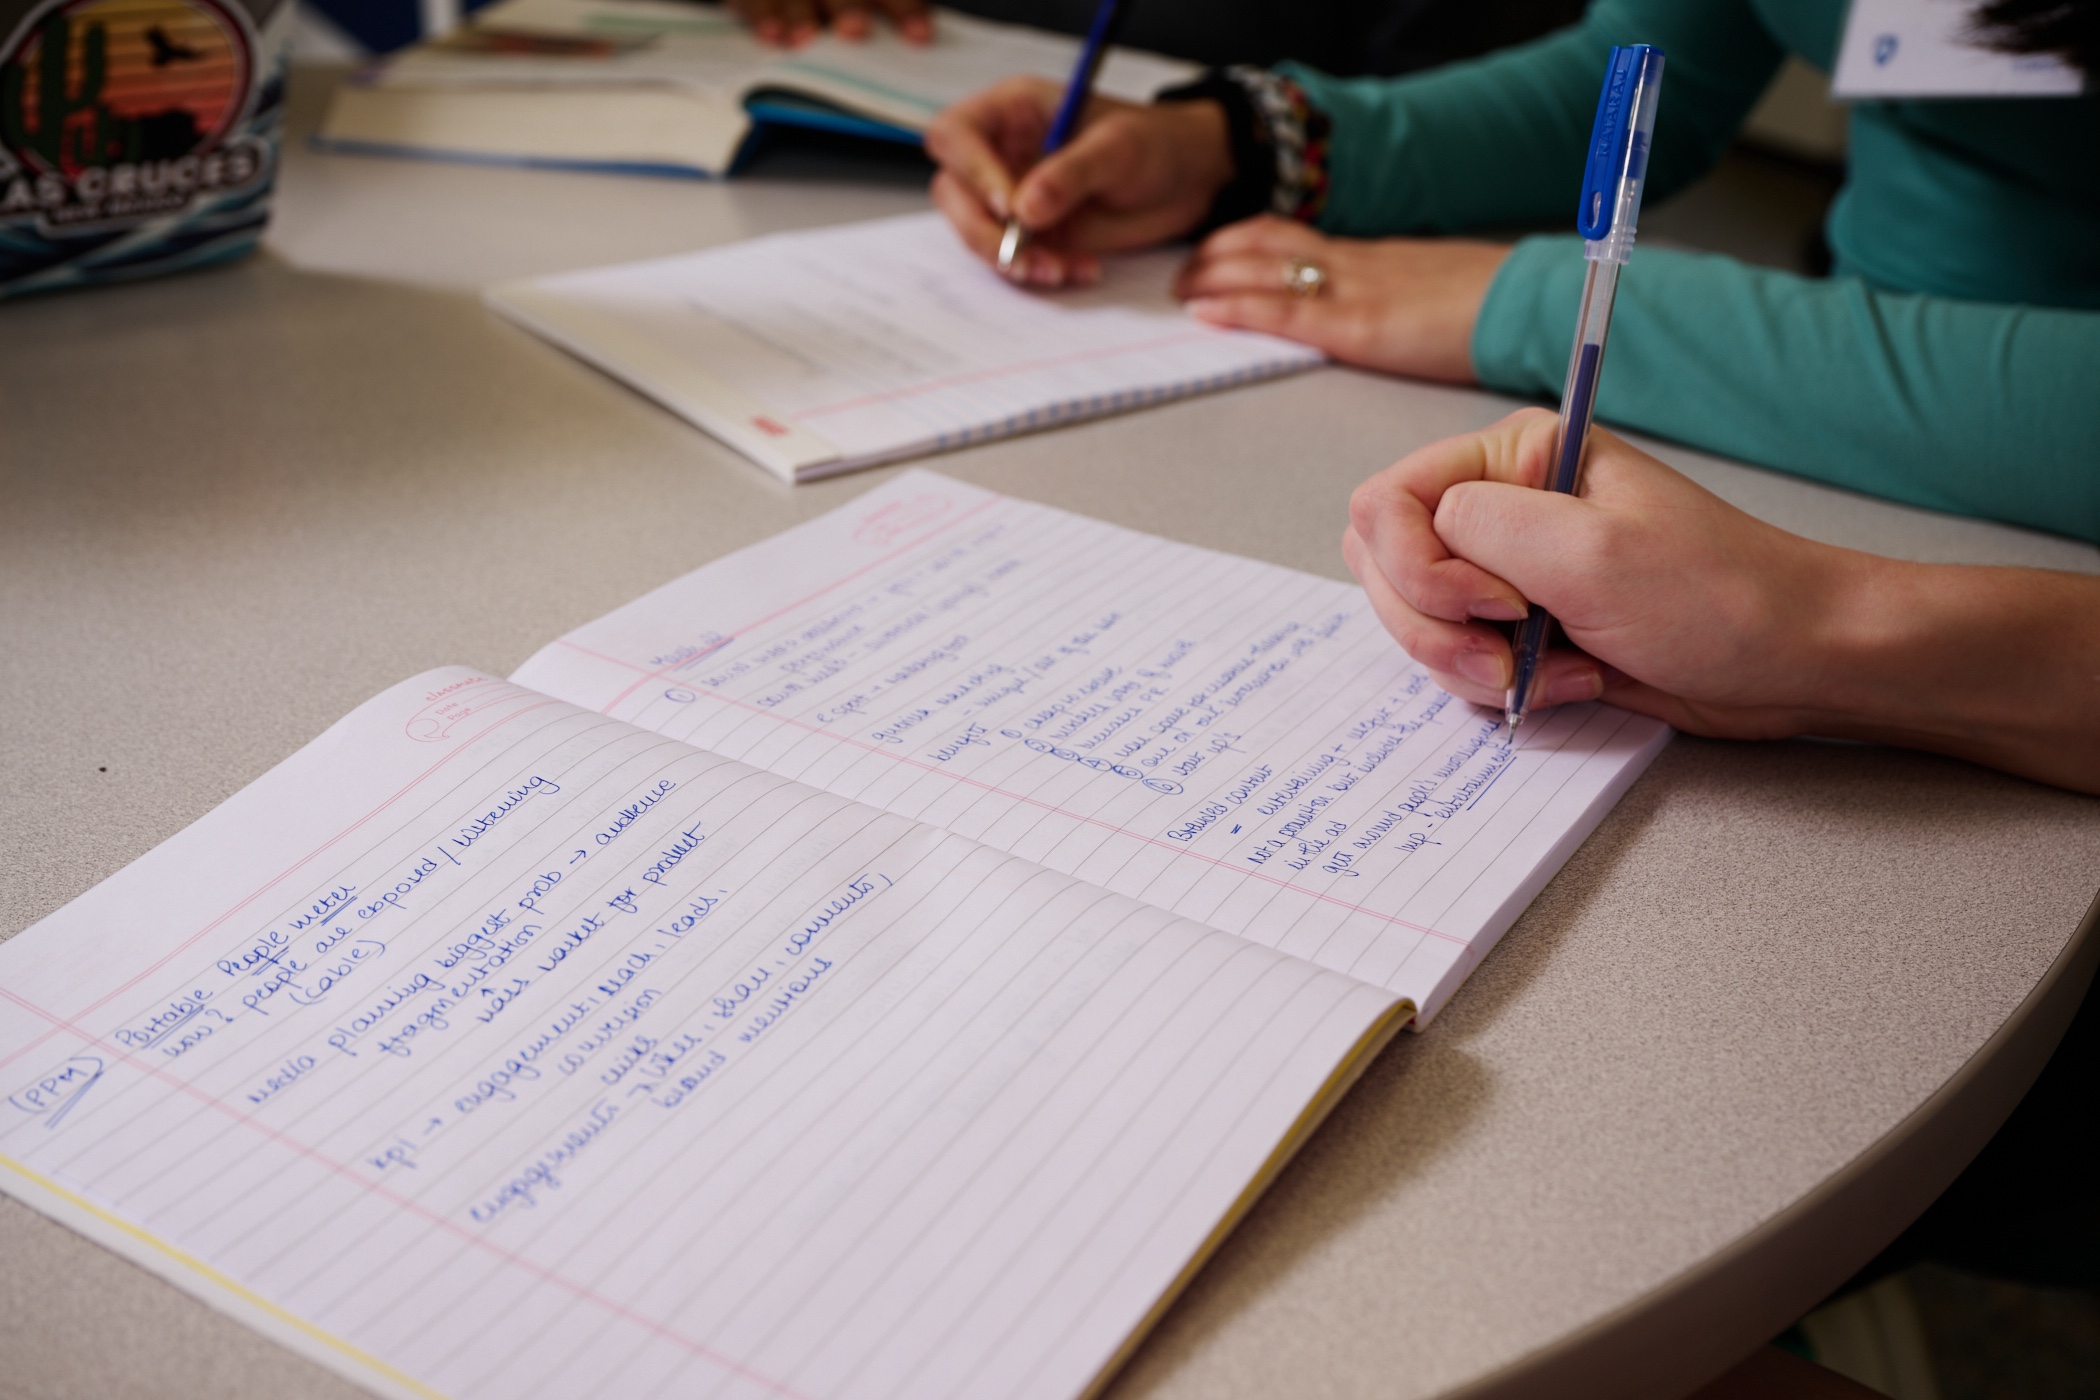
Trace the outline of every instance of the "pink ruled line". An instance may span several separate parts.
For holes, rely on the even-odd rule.
[[[991,496],[965,511],[954,519],[936,527],[923,536],[884,555],[799,599],[748,623],[732,632],[732,638],[739,638],[752,629],[759,627],[795,610],[918,547],[1006,499],[999,496]],[[615,664],[644,673],[600,709],[600,713],[608,714],[642,686],[664,678],[694,658],[685,658],[653,671],[622,661]],[[584,650],[564,638],[557,641],[576,650]]]
[[[1063,365],[1099,361],[1115,357],[1149,351],[1192,341],[1213,339],[1219,332],[1208,330],[1181,331],[1173,335],[1106,350],[1096,349],[975,371],[964,372],[901,388],[873,393],[812,408],[793,415],[798,421],[877,403],[894,401],[968,383],[975,383]]]
[[[468,749],[481,738],[534,711],[560,702],[543,698],[492,723],[467,738],[363,816],[297,860],[165,954],[98,999],[74,1012],[76,1018],[92,1013],[146,981],[312,861],[366,825]],[[0,1070],[51,1038],[55,1031],[49,1031],[0,1059]],[[532,693],[519,688],[521,697]]]
[[[1,986],[0,996],[53,1024],[47,1037],[68,1030],[87,1045],[98,1048],[279,1145],[360,1187],[363,1191],[527,1273],[683,1349],[790,1400],[810,1400],[797,1391],[669,1327],[521,1255],[500,1246],[446,1216],[367,1177],[345,1163],[338,1162],[157,1065],[145,1060]]]
[[[1323,892],[1309,889],[1263,871],[1241,868],[1238,864],[1192,850],[1097,817],[1075,812],[1026,794],[1010,791],[994,784],[949,770],[868,742],[839,734],[814,723],[782,715],[707,687],[697,687],[703,693],[725,703],[929,773],[940,773],[953,781],[1088,825],[1103,828],[1137,841],[1323,902],[1454,944],[1471,952],[1473,941]],[[564,638],[558,643],[578,652],[630,670],[642,670],[633,663],[599,652]],[[636,687],[630,686],[622,698]]]

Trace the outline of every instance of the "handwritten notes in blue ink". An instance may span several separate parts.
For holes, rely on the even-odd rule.
[[[1560,707],[1513,748],[1499,718],[1446,695],[1388,641],[1353,587],[1136,533],[914,471],[849,506],[690,575],[550,646],[509,681],[455,668],[386,691],[192,827],[0,949],[0,1186],[380,1393],[405,1396],[1071,1400],[1087,1391],[1386,1034],[1436,1010],[1664,741],[1661,725],[1600,706]]]
[[[1088,1389],[1264,1173],[1308,1106],[1325,1102],[1410,1009],[1389,992],[942,830],[473,672],[449,669],[390,689],[197,824],[0,949],[0,1185],[381,1394],[471,1397],[969,1395],[1069,1400]],[[853,635],[914,630],[871,615]],[[785,673],[815,685],[821,656]]]
[[[1453,699],[1392,644],[1355,586],[1164,540],[914,470],[837,511],[696,571],[543,649],[513,679],[771,771],[938,826],[1394,991],[1430,1018],[1667,739],[1661,723],[1597,704],[1559,707],[1514,747],[1498,715]]]

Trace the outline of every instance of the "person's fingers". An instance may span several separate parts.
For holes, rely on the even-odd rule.
[[[967,248],[980,259],[995,263],[1004,229],[1003,221],[994,219],[985,209],[974,192],[965,187],[950,171],[943,170],[936,173],[930,191],[932,201],[948,220]]]
[[[1091,254],[1062,247],[1061,243],[1039,242],[1026,245],[1018,257],[1013,275],[1015,280],[1041,288],[1092,285],[1101,279],[1101,261]]]
[[[1435,510],[1434,529],[1450,550],[1494,574],[1510,578],[1530,599],[1555,612],[1578,616],[1589,610],[1576,606],[1578,591],[1613,572],[1612,520],[1608,513],[1580,497],[1492,481],[1476,481],[1457,484],[1443,494]]]
[[[1343,536],[1344,559],[1362,584],[1367,598],[1383,626],[1408,655],[1432,671],[1446,689],[1478,704],[1499,704],[1510,681],[1512,663],[1509,644],[1500,631],[1481,623],[1455,622],[1428,616],[1411,607],[1387,578],[1353,525]]]
[[[1538,674],[1527,702],[1527,708],[1540,709],[1566,704],[1597,700],[1603,696],[1607,684],[1606,669],[1595,659],[1580,651],[1563,647],[1549,647],[1541,658]]]
[[[1351,525],[1386,578],[1418,611],[1449,620],[1515,621],[1525,615],[1529,600],[1509,582],[1457,552],[1435,527],[1435,514],[1444,495],[1461,484],[1483,480],[1495,470],[1497,458],[1509,452],[1508,438],[1527,430],[1523,420],[1506,420],[1492,429],[1427,445],[1362,484],[1351,498]]]
[[[879,6],[907,41],[924,44],[931,41],[934,36],[934,21],[928,0],[878,0]]]
[[[781,23],[782,0],[732,0],[732,9],[745,23],[760,42],[777,45],[783,41],[785,32]]]
[[[938,118],[925,137],[927,151],[941,168],[941,174],[953,181],[987,212],[1003,222],[1010,212],[1014,177],[980,132],[959,123],[945,127]]]
[[[1478,622],[1453,622],[1425,615],[1411,606],[1386,577],[1353,525],[1344,536],[1344,556],[1364,587],[1375,614],[1408,655],[1427,669],[1441,687],[1473,703],[1499,708],[1505,703],[1513,672],[1513,654],[1508,640],[1501,631]],[[1544,655],[1529,703],[1537,708],[1597,699],[1605,691],[1606,669],[1586,654],[1566,648],[1552,648]]]
[[[777,46],[794,47],[806,42],[818,32],[820,21],[816,0],[739,0],[737,7],[760,42]]]
[[[1207,323],[1241,329],[1257,330],[1316,345],[1323,333],[1332,334],[1332,327],[1324,324],[1320,313],[1328,308],[1315,308],[1312,299],[1285,292],[1280,287],[1275,291],[1244,291],[1193,297],[1185,302],[1186,311]]]
[[[1046,85],[1041,79],[1009,79],[955,104],[938,114],[927,130],[923,143],[929,156],[974,195],[992,215],[1003,222],[1011,211],[1016,170],[1026,162],[1023,153],[1038,148],[1047,118],[1040,113]]]
[[[1250,292],[1296,295],[1284,281],[1290,257],[1271,252],[1240,252],[1223,255],[1192,258],[1178,273],[1174,286],[1175,294],[1186,301],[1207,297]],[[1333,267],[1324,267],[1328,280],[1318,299],[1329,305],[1347,298]]]
[[[865,40],[873,30],[867,0],[823,0],[829,15],[831,31],[838,37],[849,42],[859,42]]]
[[[817,36],[817,0],[762,0],[762,4],[755,4],[759,19],[752,27],[760,39],[769,44],[784,44],[789,48],[795,48]]]
[[[1308,297],[1283,290],[1279,284],[1274,291],[1254,290],[1193,297],[1184,304],[1188,313],[1207,323],[1276,335],[1311,345],[1343,361],[1358,362],[1375,336],[1376,308],[1324,296]]]
[[[1070,142],[1035,165],[1019,183],[1013,197],[1013,210],[1025,227],[1034,231],[1058,225],[1089,199],[1109,192],[1135,168],[1141,156],[1141,140],[1136,123],[1126,111],[1111,111],[1085,123]]]
[[[1326,246],[1330,240],[1300,221],[1271,214],[1262,214],[1231,224],[1209,235],[1197,248],[1192,261],[1248,255],[1265,254],[1276,256],[1308,256]]]

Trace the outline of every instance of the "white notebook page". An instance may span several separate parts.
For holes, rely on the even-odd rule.
[[[542,649],[513,679],[697,745],[965,835],[1100,885],[1378,984],[1414,1001],[1425,1023],[1668,739],[1662,723],[1599,704],[1557,707],[1532,723],[1514,747],[1499,715],[1451,698],[1389,640],[1356,586],[1154,537],[914,470],[832,513],[696,571]]]
[[[783,477],[804,479],[1298,370],[1321,362],[1318,351],[1273,337],[1206,326],[1182,313],[1168,291],[1179,253],[1164,249],[1112,260],[1100,286],[1048,294],[1015,288],[967,252],[939,215],[930,213],[761,238],[691,254],[508,284],[489,292],[490,306],[642,391]]]
[[[199,823],[0,948],[0,1185],[382,1394],[492,1397],[1059,1397],[1081,1394],[1240,1204],[1329,1082],[1395,1013],[1386,993],[980,846],[457,668],[390,689]]]

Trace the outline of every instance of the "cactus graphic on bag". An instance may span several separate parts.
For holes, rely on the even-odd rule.
[[[45,0],[10,18],[10,0],[0,4],[0,267],[0,297],[176,270],[236,257],[252,248],[263,230],[275,169],[290,5],[282,3],[261,24],[236,0]]]

